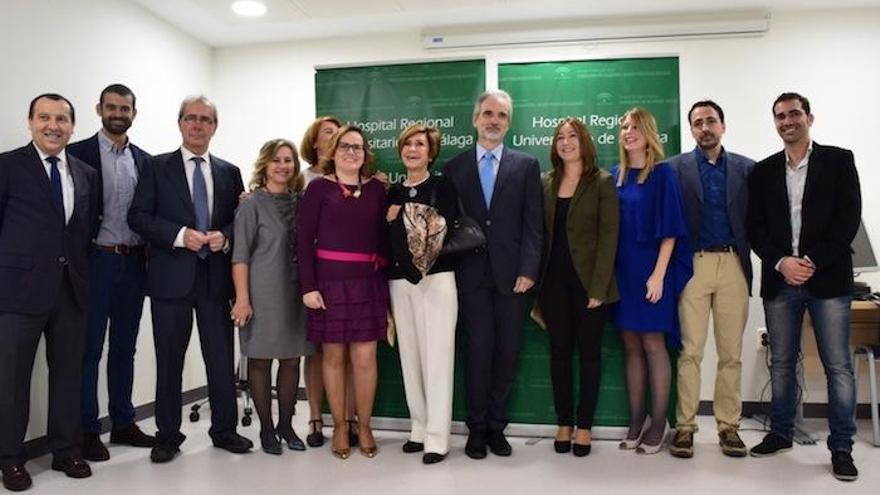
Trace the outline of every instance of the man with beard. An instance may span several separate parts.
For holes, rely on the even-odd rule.
[[[740,391],[742,337],[747,320],[752,272],[746,225],[749,197],[748,179],[754,166],[754,160],[725,150],[720,141],[725,131],[724,113],[721,107],[710,99],[694,103],[688,114],[690,129],[697,145],[693,151],[672,157],[669,162],[677,172],[688,216],[689,237],[694,253],[694,274],[680,296],[679,307],[683,348],[678,360],[677,430],[669,452],[675,457],[691,458],[694,451],[693,437],[697,429],[696,416],[700,398],[700,372],[711,312],[718,359],[713,400],[713,406],[721,450],[727,456],[744,458],[747,449],[737,433],[742,407]]]
[[[134,355],[143,305],[146,265],[143,241],[129,226],[126,218],[138,178],[149,155],[129,141],[127,133],[136,115],[136,97],[128,87],[113,83],[101,92],[96,111],[102,122],[102,129],[88,139],[70,145],[67,150],[97,171],[98,209],[97,220],[92,227],[89,274],[91,294],[88,316],[87,338],[82,373],[82,393],[83,457],[93,461],[104,461],[110,459],[109,452],[100,439],[99,408],[97,394],[98,370],[109,320],[109,348],[107,362],[108,407],[112,425],[110,443],[152,448],[155,437],[144,434],[134,422],[135,413],[131,398],[134,373]]]
[[[831,452],[833,474],[838,480],[853,481],[859,476],[851,455],[856,426],[854,421],[856,401],[853,368],[849,349],[851,292],[853,284],[852,243],[860,224],[861,200],[859,181],[851,150],[814,143],[809,134],[814,119],[808,99],[796,93],[783,93],[773,103],[772,112],[777,132],[783,141],[784,149],[758,163],[750,180],[749,238],[762,263],[761,289],[771,350],[771,431],[749,453],[755,457],[769,456],[790,450],[799,395],[796,368],[800,360],[802,323],[805,311],[809,311],[819,354],[827,378],[829,435],[826,445]]]
[[[450,159],[442,171],[455,185],[465,212],[483,227],[487,240],[486,247],[462,255],[456,270],[461,312],[467,333],[466,356],[466,400],[469,435],[465,449],[468,456],[475,459],[487,457],[486,445],[495,455],[510,456],[512,450],[503,433],[508,421],[507,403],[514,381],[527,300],[525,293],[532,288],[538,275],[542,246],[543,222],[543,197],[539,164],[536,158],[503,146],[503,140],[510,126],[512,104],[510,96],[502,90],[490,90],[480,95],[474,107],[473,124],[478,134],[478,145]]]

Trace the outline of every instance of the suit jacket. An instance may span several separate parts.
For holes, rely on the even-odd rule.
[[[566,222],[567,246],[576,272],[589,297],[601,300],[605,303],[612,303],[619,299],[617,284],[614,275],[614,266],[617,247],[620,214],[618,196],[614,180],[606,170],[595,169],[593,173],[581,178],[570,201]],[[555,172],[550,172],[543,181],[545,206],[544,211],[544,253],[542,265],[542,280],[546,274],[553,245],[557,198],[559,185]]]
[[[88,249],[90,242],[90,228],[95,216],[96,206],[95,171],[68,153],[67,162],[74,185],[74,208],[70,220],[65,224],[64,212],[54,202],[49,178],[34,145],[30,144],[0,155],[0,282],[0,312],[39,314],[51,311],[56,303],[65,267],[68,271],[77,304],[85,310],[88,303]]]
[[[149,244],[150,252],[147,274],[147,295],[157,298],[185,298],[194,286],[197,254],[185,248],[174,248],[173,243],[181,228],[195,226],[195,212],[187,180],[181,150],[149,158],[141,172],[133,201],[128,214],[129,226]],[[213,206],[209,229],[220,231],[232,242],[234,214],[243,185],[239,168],[212,155],[210,161],[213,183]],[[231,276],[231,250],[210,253],[208,257],[210,288],[212,296],[229,300],[233,292]]]
[[[728,219],[736,242],[736,248],[739,259],[750,288],[753,276],[750,254],[750,246],[746,224],[748,214],[749,196],[748,181],[754,167],[755,162],[749,158],[735,153],[723,151],[727,172],[726,187]],[[700,236],[703,207],[703,188],[700,175],[696,152],[692,151],[674,156],[667,161],[676,171],[681,188],[687,216],[691,248],[696,251]]]
[[[443,167],[443,174],[452,180],[458,192],[466,215],[470,216],[482,226],[488,239],[486,248],[462,256],[456,270],[457,283],[461,291],[472,291],[478,288],[488,269],[498,291],[511,295],[517,276],[527,276],[536,281],[539,274],[542,240],[542,195],[539,164],[536,158],[504,146],[500,162],[490,207],[486,206],[479,179],[476,149],[471,148],[448,160]]]
[[[820,145],[814,142],[809,160],[802,204],[802,224],[799,242],[799,256],[808,256],[816,266],[816,272],[804,285],[813,297],[826,298],[843,296],[851,293],[853,281],[851,243],[857,232],[861,215],[861,199],[859,181],[852,152],[841,148]],[[785,285],[784,278],[774,267],[781,258],[792,255],[792,233],[789,202],[786,186],[786,159],[783,151],[766,158],[756,165],[750,180],[750,201],[748,217],[749,237],[753,248],[762,261],[762,280],[761,297],[773,299]]]
[[[104,214],[103,182],[102,163],[98,135],[97,133],[89,138],[69,145],[67,149],[68,153],[73,155],[96,170],[97,209],[96,222],[92,227],[91,238],[96,238]],[[130,148],[138,176],[140,177],[145,161],[152,156],[135,145],[130,143]]]

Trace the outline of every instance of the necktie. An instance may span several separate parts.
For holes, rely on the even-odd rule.
[[[193,175],[193,186],[192,197],[196,221],[195,229],[203,233],[207,233],[209,226],[209,218],[207,188],[205,178],[200,166],[205,160],[201,157],[197,156],[190,159],[195,163]],[[197,254],[202,259],[207,258],[208,252],[207,245],[202,247]]]
[[[480,160],[479,169],[479,176],[484,197],[487,208],[490,206],[494,188],[495,178],[495,173],[493,165],[493,156],[491,152],[486,152]]]
[[[57,165],[60,160],[57,156],[50,156],[45,159],[50,163],[50,182],[53,200],[63,215],[65,214],[64,210],[63,193],[60,173]]]

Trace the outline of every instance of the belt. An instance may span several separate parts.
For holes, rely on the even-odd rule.
[[[121,255],[138,254],[144,254],[144,245],[109,245],[92,244],[96,249],[103,251]]]
[[[697,252],[722,253],[727,252],[735,252],[737,247],[730,245],[717,245],[715,246],[711,246],[697,250]]]
[[[317,258],[325,260],[345,262],[354,262],[373,263],[375,270],[388,265],[388,261],[383,257],[374,253],[362,253],[319,249],[315,250]]]

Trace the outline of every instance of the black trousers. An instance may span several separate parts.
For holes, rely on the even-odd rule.
[[[601,366],[601,344],[608,308],[604,304],[594,309],[587,309],[588,296],[573,268],[569,270],[548,270],[541,288],[540,303],[543,315],[548,327],[551,355],[551,378],[554,395],[554,404],[560,426],[573,426],[574,405],[573,354],[577,347],[580,363],[579,378],[580,384],[576,423],[578,427],[588,429],[592,427],[599,389]]]
[[[26,462],[23,444],[28,424],[32,370],[41,335],[45,335],[49,393],[47,438],[49,449],[56,458],[79,456],[82,432],[80,418],[81,374],[86,335],[86,310],[77,305],[68,273],[65,269],[53,309],[47,314],[0,313],[0,465],[5,466]]]
[[[180,433],[182,406],[182,376],[185,356],[191,334],[194,310],[198,327],[202,354],[206,370],[211,414],[210,436],[215,441],[235,431],[237,420],[233,348],[233,326],[229,314],[230,308],[228,300],[214,297],[210,294],[208,266],[207,261],[199,260],[197,266],[194,288],[187,297],[178,299],[151,299],[151,307],[156,358],[157,382],[155,407],[158,442],[179,446],[186,437]]]
[[[473,291],[460,293],[460,313],[465,325],[466,345],[466,421],[470,432],[502,431],[508,423],[508,400],[515,378],[527,300],[526,296],[519,294],[506,295],[499,292],[493,287],[481,287]]]

